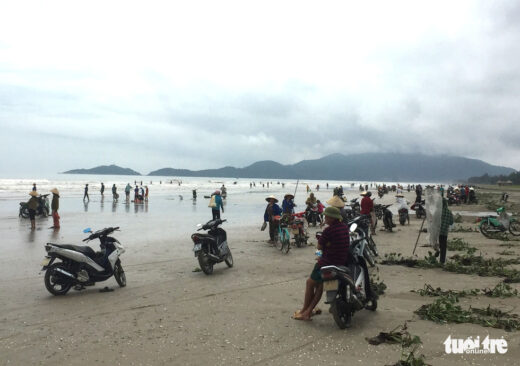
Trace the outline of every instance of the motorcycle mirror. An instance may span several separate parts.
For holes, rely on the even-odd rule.
[[[355,223],[353,223],[350,227],[349,229],[351,233],[356,231],[357,227],[357,224]]]
[[[92,232],[91,228],[87,228],[82,231],[85,233],[91,233]]]

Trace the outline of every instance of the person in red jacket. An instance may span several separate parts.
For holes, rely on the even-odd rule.
[[[372,235],[375,235],[375,219],[374,204],[372,199],[371,198],[371,192],[367,192],[365,191],[361,193],[363,197],[360,204],[360,214],[363,215],[367,215],[370,219],[370,223]]]

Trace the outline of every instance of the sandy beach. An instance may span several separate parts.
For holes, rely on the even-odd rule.
[[[423,288],[424,284],[455,290],[494,287],[502,278],[450,273],[439,269],[424,269],[379,265],[379,277],[388,286],[376,312],[362,311],[355,313],[351,329],[339,330],[322,299],[319,306],[324,312],[307,322],[293,320],[290,315],[302,305],[305,283],[314,263],[314,246],[293,249],[285,256],[266,243],[268,233],[259,231],[259,225],[224,225],[236,265],[230,269],[223,263],[216,266],[213,276],[194,271],[199,265],[191,253],[190,227],[177,230],[162,227],[162,221],[148,233],[136,225],[123,229],[115,236],[128,248],[122,259],[129,285],[120,289],[113,278],[79,292],[72,290],[65,296],[55,298],[46,291],[39,265],[44,255],[43,244],[48,241],[79,244],[82,234],[77,228],[86,224],[81,214],[67,218],[67,225],[55,236],[47,228],[53,219],[41,219],[36,223],[40,229],[30,235],[27,222],[14,217],[0,221],[0,231],[3,235],[0,288],[0,364],[5,365],[85,365],[89,364],[110,365],[341,365],[349,364],[380,365],[394,364],[402,356],[399,345],[370,345],[365,338],[375,336],[382,331],[389,331],[406,322],[410,333],[421,337],[423,344],[419,352],[425,355],[427,363],[434,365],[514,365],[520,357],[520,334],[472,324],[439,324],[421,319],[413,312],[422,305],[433,302],[433,298],[423,297],[409,291]],[[449,355],[445,353],[443,342],[450,335],[454,338],[479,337],[504,338],[509,343],[506,354]],[[393,233],[378,231],[375,237],[380,253],[400,252],[405,256],[411,255],[421,222],[412,215],[410,225],[398,226]],[[499,241],[486,238],[478,232],[450,233],[449,238],[462,238],[486,257],[500,257]],[[519,314],[520,299],[516,297],[504,299],[475,296],[461,299],[461,307],[495,307]],[[416,252],[421,259],[428,253],[426,234],[422,234]],[[468,216],[462,225],[475,227],[475,218]],[[511,192],[509,201],[520,202],[520,194]],[[99,293],[104,285],[113,288],[113,292]],[[473,206],[470,211],[488,211],[485,207]],[[310,228],[311,244],[315,244],[314,228]],[[519,256],[518,245],[507,248]],[[415,196],[412,191],[405,194],[411,202]],[[393,201],[393,194],[388,194],[383,200]],[[464,211],[469,206],[463,205],[453,210]],[[120,219],[115,216],[113,225],[118,225]],[[518,284],[511,285],[520,290]]]

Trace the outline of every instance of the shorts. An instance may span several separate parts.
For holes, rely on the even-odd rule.
[[[36,210],[31,209],[27,210],[29,211],[29,216],[30,220],[34,220],[35,219],[36,211]]]
[[[320,268],[318,264],[319,263],[316,263],[311,273],[310,278],[314,281],[320,283],[324,282],[323,281],[323,277],[322,279]]]

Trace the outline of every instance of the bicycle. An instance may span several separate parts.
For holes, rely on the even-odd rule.
[[[281,216],[274,216],[274,220],[278,223],[277,227],[277,231],[275,231],[275,245],[278,250],[285,254],[289,253],[290,247],[290,234],[288,228],[288,224],[287,220],[283,220]]]

